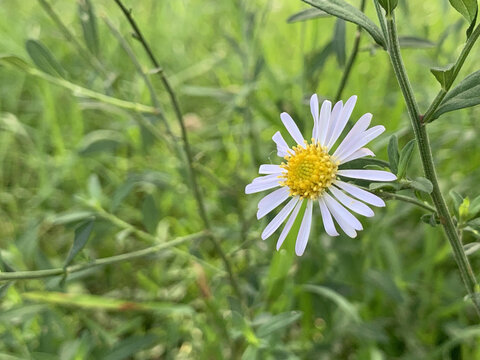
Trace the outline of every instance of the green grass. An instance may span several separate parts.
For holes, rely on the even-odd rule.
[[[287,25],[286,18],[305,7],[300,1],[183,1],[126,1],[177,94],[188,131],[200,185],[213,230],[232,265],[243,299],[234,294],[219,254],[208,240],[196,240],[152,256],[50,278],[0,284],[0,359],[480,359],[480,328],[473,308],[464,300],[465,292],[448,243],[440,227],[432,228],[419,220],[424,211],[406,203],[391,201],[372,218],[361,220],[365,229],[356,239],[328,237],[316,220],[304,257],[294,256],[294,235],[289,235],[282,251],[275,252],[276,235],[264,242],[259,237],[268,220],[256,221],[255,212],[260,195],[244,195],[244,187],[255,175],[259,164],[277,161],[271,136],[282,128],[279,113],[287,110],[306,133],[312,124],[307,100],[313,92],[332,100],[343,72],[332,53],[323,65],[317,56],[333,36],[335,21],[332,17]],[[0,61],[0,242],[3,271],[62,268],[80,222],[93,214],[97,219],[85,248],[72,260],[76,264],[133,251],[204,230],[181,147],[180,131],[168,96],[139,43],[130,37],[131,30],[114,1],[94,2],[99,49],[85,39],[76,2],[50,2],[78,43],[70,42],[37,2],[5,2],[0,2],[4,16],[0,26],[0,54],[17,56],[30,65],[27,70]],[[447,2],[430,1],[400,7],[397,16],[401,34],[426,38],[437,43],[446,34],[445,42],[431,49],[404,49],[406,65],[423,112],[440,88],[428,68],[453,62],[460,51],[467,26]],[[401,147],[413,137],[403,101],[386,54],[363,33],[360,52],[342,98],[359,95],[353,118],[371,111],[374,124],[383,124],[388,130],[370,146],[379,159],[387,159],[388,136],[397,133]],[[428,127],[444,194],[453,189],[472,199],[478,195],[480,153],[478,107],[444,115]],[[145,80],[103,19],[107,18],[124,37],[148,78],[175,139],[171,139],[160,116],[131,109],[136,103],[156,108]],[[59,64],[47,80],[27,51],[26,42],[32,38],[45,46]],[[462,71],[459,80],[477,69],[480,52],[476,46]],[[407,173],[412,178],[422,175],[417,149]],[[347,23],[347,57],[352,45],[356,26]],[[480,264],[477,252],[469,257],[477,274]],[[367,1],[367,15],[376,20],[372,3]],[[463,242],[475,242],[475,237],[465,231]]]

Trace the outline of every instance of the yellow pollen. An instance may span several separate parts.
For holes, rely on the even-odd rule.
[[[316,199],[322,194],[324,190],[330,186],[336,177],[339,163],[333,160],[328,153],[328,149],[317,143],[312,139],[312,143],[308,145],[305,141],[305,148],[299,145],[292,148],[294,153],[289,152],[289,155],[285,156],[286,164],[285,162],[280,165],[287,172],[280,176],[284,179],[281,185],[289,187],[291,196],[299,196],[306,199]]]

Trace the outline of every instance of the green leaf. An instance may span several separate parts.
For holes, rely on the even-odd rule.
[[[430,194],[433,190],[433,186],[431,182],[427,179],[423,177],[417,177],[412,181],[410,182],[410,186],[416,190]]]
[[[94,223],[95,219],[93,218],[86,221],[80,225],[75,229],[75,234],[73,243],[66,260],[65,259],[64,268],[65,268],[71,263],[73,259],[83,248],[86,244],[90,236]]]
[[[125,142],[125,140],[122,133],[116,131],[110,130],[95,130],[85,135],[80,145],[79,154],[83,156],[88,156],[96,153],[103,152],[113,152]]]
[[[341,19],[337,19],[335,27],[334,35],[332,41],[334,52],[335,52],[338,64],[341,68],[345,66],[346,58],[346,49],[345,51],[346,43],[346,36],[345,21]]]
[[[480,104],[480,70],[471,74],[464,79],[446,95],[438,109],[435,112],[432,119],[436,119],[441,115],[447,112],[470,107]]]
[[[386,49],[386,43],[381,31],[363,12],[342,0],[301,0],[311,5],[332,15],[347,21],[355,23],[365,29],[379,45]]]
[[[452,189],[449,193],[450,196],[453,201],[454,207],[454,211],[458,218],[459,215],[458,210],[463,201],[463,197],[457,192],[453,190]]]
[[[397,191],[402,189],[402,185],[398,183],[394,182],[373,182],[369,184],[369,189],[372,190],[378,190],[382,189],[389,190]]]
[[[480,196],[478,196],[472,200],[470,204],[469,215],[472,217],[476,216],[480,211]]]
[[[439,221],[435,215],[436,214],[425,214],[421,216],[421,221],[425,223],[431,225],[429,226],[436,227],[439,223]]]
[[[398,170],[399,155],[398,146],[398,139],[396,135],[392,135],[390,138],[388,146],[388,155],[390,166],[391,171],[395,174],[397,174]]]
[[[450,86],[451,85],[453,80],[453,76],[454,64],[450,64],[444,67],[435,67],[430,69],[430,70],[442,87],[442,89],[447,90]]]
[[[281,330],[285,328],[299,319],[302,315],[302,313],[297,311],[290,311],[292,312],[287,312],[273,316],[267,320],[267,322],[259,326],[256,332],[259,338],[265,337],[277,331]]]
[[[151,195],[147,195],[142,205],[142,217],[143,223],[145,227],[149,233],[154,234],[156,230],[159,220],[159,213],[154,199]]]
[[[0,300],[5,296],[8,291],[9,287],[14,284],[14,281],[10,281],[4,284],[0,285]]]
[[[113,346],[110,352],[102,357],[102,359],[107,360],[121,360],[130,358],[134,355],[145,349],[151,348],[159,343],[159,339],[156,335],[152,334],[148,334],[146,335],[135,335],[121,340]]]
[[[478,9],[477,0],[449,0],[450,4],[471,24],[475,22]]]
[[[474,243],[469,243],[463,246],[466,255],[468,256],[480,250],[480,242],[472,242]]]
[[[404,146],[400,153],[399,160],[397,178],[400,179],[404,177],[405,176],[408,165],[412,157],[415,144],[415,140],[413,139],[412,139]]]
[[[387,15],[391,15],[393,10],[395,9],[398,4],[398,0],[378,0],[378,3],[383,7],[386,12]]]
[[[30,57],[38,68],[44,72],[51,75],[58,77],[65,77],[65,71],[60,64],[56,59],[52,53],[39,41],[30,39],[26,41],[26,49]]]
[[[78,0],[78,13],[81,23],[85,42],[90,52],[98,57],[100,47],[97,29],[96,20],[93,7],[90,0]]]
[[[434,48],[437,44],[425,38],[421,38],[412,36],[399,36],[399,44],[401,48],[423,49],[424,48]]]
[[[343,311],[345,315],[352,319],[355,323],[360,321],[360,317],[357,310],[352,303],[351,303],[343,296],[331,289],[323,286],[313,285],[307,284],[302,287],[306,290],[322,296],[331,300]]]
[[[287,23],[292,23],[304,21],[317,18],[321,18],[330,17],[331,15],[321,10],[314,8],[310,8],[301,11],[292,15],[287,19]]]

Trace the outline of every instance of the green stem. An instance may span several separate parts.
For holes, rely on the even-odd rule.
[[[353,47],[353,48],[346,65],[338,88],[335,97],[336,102],[340,100],[344,89],[345,88],[350,74],[358,53],[361,38],[362,26],[357,26]],[[365,11],[366,0],[362,0],[360,7],[360,11]]]
[[[424,172],[426,177],[433,184],[432,199],[446,235],[452,248],[455,260],[459,268],[462,280],[477,311],[480,317],[480,299],[476,296],[478,285],[460,240],[456,229],[441,192],[439,186],[428,136],[425,126],[421,121],[421,116],[401,56],[395,20],[393,16],[387,16],[388,46],[388,50],[395,74],[398,81],[406,103],[409,115],[417,142]]]
[[[178,100],[164,72],[139,28],[132,16],[131,12],[123,4],[120,0],[114,0],[129,22],[134,32],[136,38],[142,45],[160,78],[167,92],[181,131],[184,149],[186,155],[189,172],[190,182],[191,182],[194,194],[199,210],[200,215],[205,227],[210,232],[210,239],[216,251],[222,260],[228,275],[233,290],[239,299],[243,299],[241,292],[233,272],[232,267],[216,236],[211,231],[211,225],[207,214],[205,205],[202,194],[199,187],[194,166],[193,157],[189,141],[187,132]]]
[[[177,246],[186,242],[198,239],[207,236],[207,232],[198,232],[200,233],[193,234],[175,239],[171,241],[153,246],[143,249],[119,255],[98,259],[91,262],[69,266],[65,268],[57,268],[44,270],[28,271],[20,271],[0,273],[0,281],[36,279],[68,274],[86,270],[93,267],[109,265],[125,261],[130,261],[137,258],[143,257]]]
[[[376,192],[377,195],[385,199],[394,199],[413,204],[417,206],[432,212],[436,212],[436,208],[427,203],[423,202],[411,197],[395,193],[392,193],[384,191],[383,191]]]
[[[448,92],[459,73],[466,59],[474,45],[480,35],[480,25],[478,25],[467,40],[467,41],[458,58],[453,67],[452,77],[450,82],[445,85],[445,88],[441,89],[425,113],[422,122],[427,123],[434,121],[433,116],[436,110]]]

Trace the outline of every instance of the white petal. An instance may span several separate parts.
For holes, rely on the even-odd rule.
[[[314,136],[317,141],[322,145],[325,143],[326,136],[328,131],[331,113],[331,109],[332,105],[331,101],[325,100],[322,105],[320,113],[319,124],[318,129],[317,127],[317,132]]]
[[[334,196],[345,206],[350,209],[359,214],[368,217],[374,216],[374,211],[361,202],[352,198],[345,194],[334,186],[331,186],[329,189]]]
[[[274,180],[265,181],[251,182],[253,183],[247,185],[245,189],[245,194],[250,194],[259,192],[267,190],[280,186],[279,179],[272,179]]]
[[[271,181],[271,180],[276,179],[280,180],[279,177],[281,175],[277,174],[271,174],[264,176],[260,176],[253,179],[252,184],[255,183],[259,183]]]
[[[285,112],[282,112],[280,116],[283,123],[285,127],[288,131],[294,140],[300,145],[305,146],[304,141],[304,139],[301,133],[296,124],[289,114]]]
[[[341,164],[346,163],[353,160],[365,157],[366,156],[372,156],[374,157],[375,155],[370,149],[366,148],[361,148],[353,153],[349,156],[341,160]]]
[[[258,204],[257,219],[260,219],[270,212],[286,200],[289,196],[290,191],[288,187],[283,187],[276,190],[262,198]]]
[[[309,237],[311,228],[312,220],[312,215],[313,201],[308,199],[304,216],[300,227],[295,246],[295,251],[297,256],[302,256],[305,250]]]
[[[279,249],[283,243],[289,232],[297,216],[303,202],[303,199],[300,199],[295,207],[286,224],[283,229],[277,242],[276,249],[279,250]]]
[[[320,207],[323,223],[325,230],[329,236],[337,236],[339,235],[337,231],[333,222],[332,217],[323,199],[319,198],[318,200]]]
[[[377,207],[385,207],[385,202],[379,197],[354,185],[339,180],[335,180],[334,185],[335,185],[349,193],[355,197],[367,203]]]
[[[336,150],[333,156],[337,157],[343,150],[346,147],[356,138],[366,130],[370,124],[372,118],[372,114],[366,113],[358,120],[349,132],[345,137]]]
[[[334,129],[331,137],[328,142],[327,147],[329,149],[334,145],[343,131],[352,113],[358,97],[354,95],[348,99],[340,114],[337,122]]]
[[[349,236],[353,238],[356,237],[357,234],[353,225],[349,220],[352,220],[346,218],[345,215],[350,214],[353,218],[353,216],[335,200],[326,193],[325,193],[323,197],[328,208],[332,215],[335,219],[344,232]]]
[[[259,169],[259,174],[280,174],[283,170],[279,165],[269,164],[263,164],[265,165],[261,165]]]
[[[290,149],[288,145],[283,138],[280,132],[278,131],[273,135],[272,140],[275,142],[277,146],[277,155],[281,157],[288,155],[288,150],[290,150]]]
[[[373,127],[364,132],[360,134],[354,139],[352,139],[342,151],[342,153],[338,153],[337,158],[340,161],[359,149],[377,137],[386,130],[384,127],[380,125]]]
[[[378,181],[391,181],[396,180],[396,176],[392,173],[387,171],[377,170],[369,170],[359,169],[357,170],[339,170],[337,174],[341,176],[360,179]]]
[[[324,142],[320,143],[324,146],[329,143],[330,139],[331,138],[339,117],[343,108],[343,103],[342,101],[338,101],[334,106],[330,116],[330,120],[328,126],[327,133]]]
[[[323,197],[325,200],[328,207],[334,216],[338,223],[337,215],[335,217],[335,213],[349,224],[353,228],[356,230],[362,230],[363,227],[359,220],[344,207],[336,200],[329,195],[328,193],[324,193]]]
[[[314,121],[314,125],[312,133],[312,138],[316,138],[316,135],[318,131],[319,115],[319,107],[318,98],[317,94],[313,94],[311,97],[310,102],[310,108],[312,116]]]
[[[299,197],[294,197],[289,201],[267,226],[262,233],[261,237],[264,240],[271,236],[280,226],[285,220],[292,211],[294,207],[297,203],[299,199]]]

